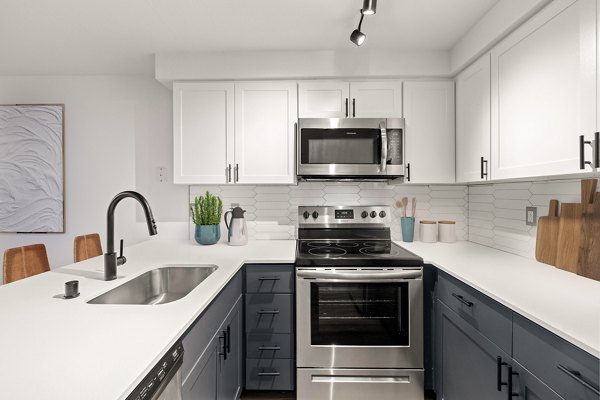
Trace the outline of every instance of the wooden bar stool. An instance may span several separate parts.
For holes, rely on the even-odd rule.
[[[99,233],[92,233],[94,234],[83,235],[75,237],[74,242],[74,262],[79,262],[97,256],[102,255],[102,248]]]
[[[46,249],[44,244],[36,244],[32,245],[8,249],[4,252],[3,267],[3,280],[5,284],[45,272],[51,271],[50,270]]]

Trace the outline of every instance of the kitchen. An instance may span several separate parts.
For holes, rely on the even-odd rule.
[[[598,358],[600,354],[600,287],[597,281],[554,266],[535,261],[547,256],[539,244],[545,223],[561,223],[553,209],[584,201],[580,183],[598,176],[597,1],[469,1],[455,0],[422,5],[387,1],[278,2],[274,1],[182,4],[79,4],[66,0],[43,5],[9,1],[0,17],[4,54],[0,72],[0,104],[12,111],[15,105],[58,105],[63,114],[63,226],[54,233],[2,229],[0,251],[43,242],[52,271],[1,286],[2,398],[127,398],[177,342],[183,340],[183,398],[237,398],[241,395],[290,396],[333,399],[345,384],[358,394],[366,386],[379,398],[422,398],[423,394],[449,399],[520,397],[598,399]],[[409,331],[410,345],[424,342],[416,365],[393,367],[419,370],[417,394],[402,394],[405,374],[350,377],[320,373],[308,378],[315,389],[302,392],[301,368],[360,370],[369,366],[304,365],[299,313],[301,286],[296,267],[302,257],[297,244],[367,235],[378,232],[363,241],[381,240],[389,253],[399,245],[423,261],[423,332]],[[159,306],[87,303],[158,267],[192,268],[217,266],[182,298]],[[223,215],[236,204],[245,211],[248,245],[233,247],[222,215],[217,245],[198,245],[189,205],[208,192],[221,198]],[[102,251],[117,257],[121,238],[127,262],[116,267],[116,280],[106,281],[104,256],[73,264],[73,239],[93,232],[100,233]],[[597,273],[597,234],[588,234],[587,212],[580,211],[582,236],[572,252],[554,252],[554,257],[580,253],[579,244],[588,249],[587,272]],[[261,347],[282,348],[254,353],[252,324],[285,319],[280,330],[269,332],[287,343],[260,343]],[[131,190],[143,194],[152,211],[150,219],[139,204],[127,198],[114,208],[114,233],[108,241],[106,211],[115,194]],[[313,137],[302,150],[302,130],[335,128],[363,141],[342,140],[329,147]],[[325,159],[326,172],[310,172],[311,157],[342,157],[350,154],[355,167],[367,166],[372,172],[335,172],[335,162]],[[288,310],[251,320],[247,310],[274,311],[260,306],[266,296]],[[79,281],[79,297],[63,300],[65,281]],[[368,36],[359,47],[349,39],[354,29]],[[316,119],[330,123],[332,117],[339,125],[320,127],[302,125]],[[2,186],[2,204],[10,203],[12,186]],[[323,237],[318,229],[337,229],[342,237]],[[387,181],[380,173],[398,165],[403,167]],[[448,244],[440,240],[445,224],[453,230]],[[218,395],[223,383],[236,381],[226,395]],[[155,220],[158,235],[149,236],[149,220]],[[374,126],[363,126],[361,121],[380,121]],[[223,364],[232,369],[221,378]]]

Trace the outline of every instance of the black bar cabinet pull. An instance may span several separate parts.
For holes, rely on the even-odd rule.
[[[593,145],[594,151],[594,164],[595,168],[600,168],[600,132],[595,132],[594,143],[594,147]]]
[[[276,351],[281,350],[281,347],[277,346],[261,346],[257,349],[263,351]]]
[[[515,372],[514,373],[511,366],[509,366],[508,369],[508,388],[507,399],[510,400],[514,397],[519,397],[519,393],[514,393],[513,390],[513,376],[515,376],[519,374]]]
[[[347,97],[345,100],[345,114],[347,118],[349,115],[349,100]]]
[[[256,313],[261,314],[271,314],[273,315],[278,314],[281,312],[278,310],[261,310]]]
[[[261,281],[277,281],[281,279],[280,277],[261,277],[257,279]]]
[[[229,164],[227,170],[227,182],[231,182],[231,164]]]
[[[509,364],[506,364],[508,363],[502,361],[502,357],[497,357],[497,390],[500,392],[502,390],[502,386],[505,386],[509,384],[505,382],[502,382],[502,367]]]
[[[220,343],[222,339],[223,340],[223,344],[222,345],[221,350],[218,355],[222,355],[224,360],[228,359],[227,358],[226,343],[226,334],[224,330],[223,332],[223,336],[219,336],[219,341]]]
[[[452,296],[459,300],[460,302],[469,307],[472,307],[473,305],[473,303],[467,300],[461,295],[455,294],[457,293],[452,293]]]
[[[238,182],[239,178],[239,164],[235,164],[234,173],[234,182]]]
[[[354,114],[351,116],[355,117],[356,111],[356,103],[355,98],[353,98],[352,103],[352,112],[353,110],[352,114]]]
[[[487,173],[488,167],[488,161],[483,158],[485,157],[481,157],[480,163],[481,175],[481,179],[485,179],[488,175],[488,171]]]
[[[231,330],[229,325],[228,324],[226,331],[226,347],[227,353],[230,353],[231,351]]]
[[[581,373],[578,371],[570,370],[562,365],[558,364],[557,368],[575,380],[594,393],[599,396],[600,396],[600,389],[596,388],[582,378]]]
[[[262,372],[258,373],[258,376],[278,376],[282,375],[278,372]]]
[[[406,170],[407,171],[406,175],[407,181],[411,182],[410,181],[410,163],[407,163]]]

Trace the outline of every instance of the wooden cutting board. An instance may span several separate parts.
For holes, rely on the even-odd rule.
[[[552,265],[555,265],[557,253],[557,249],[556,245],[558,238],[559,227],[558,206],[559,205],[558,200],[550,200],[548,216],[543,216],[539,218],[538,223],[536,243],[536,260],[540,262]]]
[[[582,240],[581,242],[579,264],[580,264],[578,273],[583,276],[600,281],[600,193],[595,193],[594,202],[587,206],[583,217],[582,230]]]
[[[557,253],[555,266],[559,268],[570,272],[577,273],[578,269],[580,245],[582,233],[583,207],[581,203],[561,203],[561,209],[557,245]]]

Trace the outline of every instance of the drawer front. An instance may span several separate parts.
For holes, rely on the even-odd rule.
[[[262,265],[246,265],[246,293],[294,293],[294,265],[284,264]]]
[[[293,295],[289,294],[246,294],[246,331],[251,334],[258,333],[293,333],[293,329],[292,321],[294,320],[293,307]]]
[[[269,360],[261,359],[248,359],[246,361],[246,389],[251,390],[294,390],[295,366],[294,361],[290,359],[273,359]]]
[[[510,355],[512,354],[512,311],[474,289],[461,282],[445,274],[440,273],[438,283],[438,299],[459,315],[505,352]]]
[[[252,334],[248,334],[246,338],[246,357],[254,359],[271,359],[275,358],[280,359],[290,359],[295,358],[294,345],[294,335],[288,334],[267,334],[256,333]]]
[[[527,319],[515,313],[514,318],[514,351],[513,358],[560,395],[566,399],[573,400],[583,400],[600,399],[600,361],[593,356]]]

